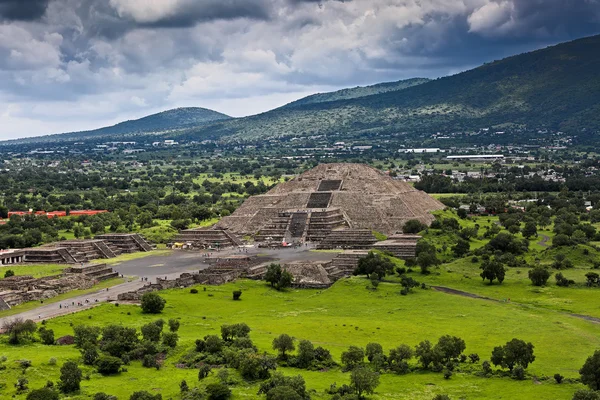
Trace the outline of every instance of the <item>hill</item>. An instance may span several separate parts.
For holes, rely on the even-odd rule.
[[[188,137],[209,136],[216,137],[231,136],[237,139],[261,138],[285,135],[304,135],[337,133],[367,135],[379,132],[421,132],[475,129],[492,126],[513,126],[544,127],[572,132],[600,130],[600,76],[597,72],[597,66],[600,61],[600,36],[593,36],[496,61],[456,75],[438,79],[407,88],[363,97],[324,102],[301,100],[292,107],[284,107],[255,116],[232,120],[185,132]]]
[[[88,131],[76,132],[53,135],[23,139],[11,142],[31,143],[58,140],[80,140],[101,137],[113,137],[117,138],[130,135],[158,134],[193,127],[197,127],[209,123],[230,119],[227,115],[209,109],[194,107],[178,108],[154,114],[135,120],[130,120],[119,123],[113,126]]]
[[[318,103],[324,103],[333,101],[354,99],[367,96],[401,90],[430,81],[429,79],[423,78],[412,78],[414,79],[403,80],[395,82],[389,82],[368,86],[344,89],[333,92],[324,93],[320,93],[306,97],[283,106],[282,108],[288,108]]]

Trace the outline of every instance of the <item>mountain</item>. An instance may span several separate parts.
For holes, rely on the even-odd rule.
[[[324,103],[333,101],[354,99],[367,96],[402,90],[414,86],[430,81],[429,79],[423,78],[412,78],[414,79],[403,80],[395,82],[387,82],[369,86],[344,89],[333,92],[324,93],[320,93],[306,97],[283,106],[282,108],[288,108],[318,103]]]
[[[600,131],[600,75],[597,70],[600,63],[600,36],[593,36],[496,61],[459,74],[434,80],[407,88],[363,97],[322,102],[304,99],[291,106],[287,106],[254,116],[226,121],[185,132],[185,137],[229,137],[237,139],[252,139],[286,135],[304,135],[342,133],[365,135],[376,133],[423,132],[478,129],[482,127],[513,126],[559,129],[567,132]]]
[[[433,80],[416,79],[310,96],[287,105],[258,115],[234,119],[212,111],[200,109],[179,109],[89,132],[52,136],[33,140],[77,139],[100,135],[121,135],[127,133],[153,133],[169,131],[169,137],[176,136],[192,140],[211,138],[238,140],[252,140],[284,136],[304,136],[326,134],[346,134],[361,138],[380,133],[394,134],[401,132],[420,133],[474,130],[484,127],[510,128],[511,126],[554,129],[576,134],[585,129],[587,134],[600,130],[600,35],[585,38],[492,62],[459,74]]]
[[[103,137],[118,138],[131,135],[158,134],[181,130],[192,127],[197,127],[202,125],[230,119],[227,115],[209,109],[194,107],[178,108],[154,114],[135,120],[130,120],[119,123],[113,126],[87,131],[68,133],[21,139],[9,143],[29,143],[42,142],[58,140],[82,140],[92,138]]]

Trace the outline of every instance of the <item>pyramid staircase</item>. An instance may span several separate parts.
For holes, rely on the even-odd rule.
[[[328,235],[317,245],[317,249],[371,249],[377,240],[370,230],[360,229],[346,229],[342,230],[333,231]]]

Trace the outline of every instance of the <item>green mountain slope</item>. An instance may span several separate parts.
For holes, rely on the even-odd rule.
[[[125,121],[112,126],[88,131],[76,132],[21,139],[10,141],[6,143],[26,143],[47,142],[61,140],[81,140],[104,137],[108,138],[117,139],[133,135],[158,134],[186,129],[192,127],[196,127],[215,122],[231,119],[231,117],[218,112],[203,108],[190,107],[188,108],[179,108],[166,111],[144,117],[140,119]]]
[[[384,93],[401,90],[424,83],[431,81],[425,78],[412,78],[414,79],[403,80],[395,82],[387,82],[369,86],[344,89],[333,92],[325,93],[320,93],[306,97],[283,106],[282,108],[288,108],[302,106],[310,104],[321,103],[342,100],[346,100]]]
[[[278,109],[255,116],[227,121],[186,132],[189,137],[216,137],[231,136],[238,139],[276,136],[339,133],[365,133],[476,129],[482,127],[511,124],[553,128],[573,132],[584,129],[600,131],[600,36],[593,36],[487,64],[475,69],[401,90],[357,98],[317,103],[313,102]]]

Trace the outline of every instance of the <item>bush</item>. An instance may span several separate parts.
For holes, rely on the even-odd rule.
[[[45,327],[41,327],[38,331],[38,333],[43,344],[48,345],[54,345],[55,341],[54,332],[52,329],[46,329]]]
[[[178,338],[178,334],[174,332],[168,332],[163,334],[163,343],[164,345],[169,347],[174,348],[177,346]]]
[[[106,356],[102,355],[104,356],[100,356],[96,362],[97,371],[102,374],[105,375],[115,374],[118,373],[123,363],[121,359],[116,357],[110,356]]]
[[[600,400],[600,395],[598,392],[589,390],[585,390],[581,389],[583,390],[579,390],[573,395],[572,400]]]
[[[49,388],[45,387],[46,388],[37,389],[32,391],[27,395],[26,400],[58,400],[59,396],[57,392]]]
[[[576,283],[572,280],[570,280],[565,277],[564,277],[562,273],[557,273],[555,276],[557,286],[563,287],[567,287],[570,285]]]
[[[231,390],[225,385],[221,383],[214,383],[207,385],[206,389],[207,395],[208,400],[227,400],[231,398]]]
[[[159,366],[155,355],[147,354],[146,354],[142,360],[142,366],[146,368],[156,368]]]
[[[75,362],[69,361],[62,366],[60,371],[61,373],[60,377],[59,386],[60,390],[64,393],[70,393],[78,391],[80,388],[80,383],[82,379],[82,373]]]
[[[191,290],[190,288],[190,293],[193,294],[197,294],[198,292],[198,290],[194,288],[192,288]]]
[[[551,273],[546,268],[539,266],[529,270],[528,274],[529,278],[534,286],[544,286],[547,282],[551,275]]]
[[[117,400],[117,397],[115,396],[109,395],[105,393],[101,392],[94,394],[93,400]]]
[[[161,313],[165,306],[166,302],[163,298],[156,293],[152,292],[148,292],[143,295],[141,299],[141,306],[144,313],[155,314]]]
[[[554,375],[554,380],[555,378],[556,383],[561,384],[564,378],[561,374],[558,373]]]
[[[8,278],[13,276],[15,275],[14,271],[9,269],[9,270],[6,271],[4,275],[4,278]]]
[[[172,332],[176,332],[178,331],[180,326],[180,322],[178,320],[174,319],[169,319],[168,323],[169,327],[169,330]]]
[[[162,395],[160,394],[153,395],[150,393],[146,391],[137,391],[139,392],[135,392],[131,395],[129,400],[162,400]]]
[[[523,367],[519,365],[515,366],[512,372],[513,377],[517,380],[524,380],[525,378],[525,371]]]
[[[233,292],[233,300],[240,300],[241,294],[242,296],[242,291],[238,290],[234,291]]]

